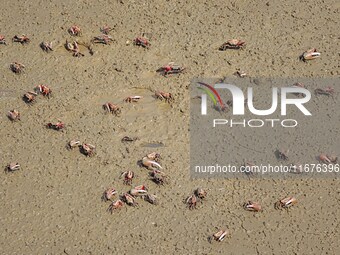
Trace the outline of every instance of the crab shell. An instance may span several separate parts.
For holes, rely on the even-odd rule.
[[[118,199],[118,200],[112,202],[109,207],[108,210],[108,212],[109,210],[112,214],[114,210],[119,209],[122,207],[123,207],[124,204],[122,200]]]
[[[95,154],[95,146],[90,144],[84,143],[83,142],[82,147],[83,153],[87,156],[91,157],[92,156]]]
[[[157,196],[151,194],[147,194],[147,195],[142,196],[143,199],[151,204],[156,205],[158,204]]]
[[[24,94],[23,98],[25,102],[29,104],[34,102],[35,100],[35,96],[37,96],[37,94],[33,92],[28,92]]]
[[[7,167],[7,170],[10,171],[15,171],[20,169],[20,165],[17,163],[12,163],[14,162],[10,163]]]
[[[195,191],[195,195],[199,198],[202,199],[206,197],[207,193],[206,191],[201,188],[197,188]]]
[[[110,113],[113,113],[117,115],[121,112],[121,108],[118,106],[114,104],[107,102],[109,103],[105,103],[103,106],[104,110],[105,110]]]
[[[157,161],[161,158],[160,154],[156,152],[152,152],[152,153],[147,154],[147,158],[151,159],[149,160],[153,160]]]
[[[75,25],[71,26],[68,30],[68,31],[71,35],[75,35],[76,36],[81,35],[81,31],[80,27],[76,26],[78,25]]]
[[[227,49],[239,49],[243,48],[244,45],[245,47],[245,42],[238,39],[232,39],[228,41],[223,44],[219,47],[220,48],[218,49],[223,51]]]
[[[66,40],[65,46],[67,50],[72,51],[76,50],[75,49],[74,43],[71,43]]]
[[[126,192],[123,196],[124,199],[127,204],[131,206],[136,206],[137,204],[134,197],[131,195],[127,193]]]
[[[262,210],[262,208],[260,204],[256,202],[249,201],[243,205],[244,209],[250,211],[258,212]]]
[[[132,103],[130,102],[137,102],[144,97],[140,96],[130,96],[126,98],[123,100],[126,102]]]
[[[59,121],[55,124],[53,124],[53,128],[57,130],[60,130],[64,128],[65,126],[65,124],[63,122]]]
[[[142,185],[138,185],[140,186],[137,186],[129,191],[130,195],[135,196],[133,197],[137,196],[141,196],[145,195],[148,191],[149,190],[145,187],[147,186]]]
[[[20,120],[20,113],[16,110],[12,110],[7,113],[7,117],[12,121],[15,121]]]
[[[43,50],[47,52],[53,51],[52,44],[52,42],[49,43],[45,42],[41,42],[40,46],[42,49]]]
[[[156,184],[161,185],[165,184],[166,182],[166,177],[163,173],[153,172],[152,171],[151,178],[152,176],[151,180],[153,180]]]
[[[186,203],[188,206],[190,210],[196,208],[197,201],[197,197],[194,195],[192,195],[188,197],[186,201]]]
[[[10,64],[10,69],[15,73],[20,74],[23,70],[25,67],[23,64],[16,62]]]
[[[5,40],[5,37],[2,35],[0,35],[0,44],[8,45],[7,44]]]
[[[47,96],[49,98],[52,92],[52,90],[48,87],[45,85],[38,85],[35,90],[36,91],[44,96]]]
[[[124,176],[124,178],[128,179],[132,179],[134,176],[134,172],[132,171],[129,171],[122,173],[122,176]]]
[[[113,41],[112,37],[107,35],[108,34],[102,34],[104,35],[94,37],[92,41],[92,42],[96,43],[100,43],[109,44]]]
[[[245,42],[238,39],[230,39],[232,40],[228,40],[227,43],[228,44],[232,46],[242,46],[246,43]]]
[[[228,230],[221,230],[217,232],[218,233],[213,234],[213,238],[217,241],[219,242],[223,241],[225,237],[229,236],[230,234]]]
[[[311,49],[307,51],[302,54],[301,59],[304,61],[308,60],[312,60],[320,57],[321,55],[318,51],[317,53],[317,49],[313,48],[314,49]]]
[[[25,35],[19,36],[15,35],[12,40],[14,42],[20,42],[22,44],[26,44],[30,42],[30,39]]]
[[[102,32],[102,33],[107,35],[109,32],[113,30],[112,28],[106,25],[104,27],[99,30]]]
[[[141,46],[145,48],[149,48],[151,45],[148,40],[147,38],[143,37],[136,37],[138,38],[134,39],[134,44],[138,46]]]
[[[324,154],[322,154],[318,157],[320,158],[318,159],[324,163],[328,164],[335,163],[337,162],[337,158],[336,156],[332,156]]]
[[[287,153],[290,151],[282,151],[278,150],[277,153],[278,151],[278,157],[283,160],[288,160],[288,158]]]
[[[105,200],[107,201],[112,199],[113,197],[117,192],[114,188],[110,188],[106,190],[103,195],[104,195]]]
[[[76,148],[74,147],[79,147],[81,144],[79,140],[71,140],[68,144],[68,148],[71,149]]]
[[[288,208],[292,206],[297,203],[297,199],[294,197],[289,197],[285,198],[279,201],[280,206],[283,208]]]

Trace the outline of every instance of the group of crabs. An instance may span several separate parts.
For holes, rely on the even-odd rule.
[[[148,188],[144,185],[138,185],[131,189],[127,192],[120,194],[118,200],[113,200],[118,191],[115,188],[111,187],[105,190],[102,196],[102,200],[106,202],[110,200],[110,204],[107,210],[112,213],[116,210],[120,209],[126,204],[134,207],[138,205],[137,198],[141,198],[141,199],[150,203],[150,204],[157,205],[158,203],[158,199],[156,195],[149,193]],[[163,169],[159,162],[161,158],[160,154],[156,152],[152,152],[143,157],[138,163],[142,167],[144,167],[151,171],[149,173],[150,180],[151,180],[158,185],[163,185],[169,182],[167,180],[167,175],[161,170]],[[134,178],[137,177],[133,171],[126,171],[120,174],[120,178],[123,178],[123,184],[132,186]],[[121,141],[130,141],[132,140],[125,137]]]
[[[149,193],[145,185],[139,185],[134,187],[127,192],[120,194],[118,199],[113,199],[117,193],[116,189],[112,187],[105,190],[102,196],[103,201],[111,201],[107,211],[112,213],[116,210],[120,209],[126,204],[130,206],[134,206],[138,205],[136,199],[139,197],[152,204],[157,205],[159,200],[156,195]],[[162,167],[159,162],[161,157],[159,153],[154,152],[145,156],[139,161],[140,165],[150,170],[149,175],[151,180],[158,185],[164,185],[167,181],[167,175],[162,171]],[[46,97],[50,97],[52,91],[45,85],[39,85],[34,90],[24,94],[23,99],[26,103],[31,104],[35,102],[37,96],[40,94]],[[197,188],[192,195],[183,200],[189,209],[195,209],[198,203],[203,201],[207,197],[207,192],[201,188]],[[67,144],[67,148],[71,150],[75,148],[79,148],[80,152],[89,157],[94,156],[96,147],[88,143],[82,143],[78,140],[72,140]],[[183,73],[186,69],[172,62],[156,70],[164,76]],[[90,43],[100,43],[108,45],[113,42],[113,38],[108,34],[112,30],[108,25],[100,29],[102,35],[94,37]],[[245,42],[237,39],[232,39],[222,44],[218,49],[224,51],[228,49],[241,49],[245,46]],[[275,203],[275,209],[287,209],[297,203],[296,197],[287,197]],[[80,52],[78,40],[71,41],[73,42],[66,41],[65,48],[72,53],[73,57],[80,57],[85,55]],[[314,48],[303,53],[299,58],[303,61],[319,58],[321,54]],[[133,40],[133,44],[148,49],[151,45],[145,33]],[[221,241],[230,236],[230,231],[221,229],[210,237],[209,240]],[[103,105],[104,110],[110,113],[117,115],[121,114],[121,107],[112,103],[108,102]],[[243,208],[249,211],[258,212],[262,211],[262,206],[257,202],[249,201],[243,204]],[[131,185],[135,176],[134,171],[127,171],[120,174],[124,184]],[[154,95],[157,98],[170,103],[174,99],[171,93],[160,91],[156,91]],[[321,162],[328,164],[337,162],[337,158],[329,155],[321,154],[319,158]],[[12,62],[10,68],[13,72],[19,74],[24,70],[25,66],[18,62]],[[23,44],[28,44],[31,40],[25,35],[19,36],[15,35],[11,41]],[[64,122],[59,121],[56,123],[48,123],[45,127],[57,130],[62,130],[65,126]],[[81,36],[82,32],[79,26],[73,25],[67,31],[73,36]],[[7,113],[8,118],[13,121],[20,120],[20,113],[16,110],[12,110]],[[334,89],[329,87],[325,89],[316,89],[315,94],[334,95]],[[53,51],[53,47],[52,42],[42,42],[40,45],[41,49],[47,52]],[[20,169],[19,163],[10,163],[6,168],[7,173]],[[134,102],[138,102],[143,96],[129,96],[123,100],[129,103]],[[288,158],[285,152],[279,151],[278,157],[285,160]],[[7,45],[5,37],[0,35],[0,44]],[[88,48],[91,55],[94,53],[90,44],[85,45]],[[247,74],[241,71],[236,72],[241,78]],[[124,137],[121,141],[133,141],[128,137]],[[302,83],[298,83],[293,86],[304,87]]]
[[[105,190],[102,195],[102,200],[106,202],[109,201],[110,203],[108,210],[111,214],[115,211],[121,209],[125,204],[134,207],[138,205],[137,199],[139,198],[154,205],[158,205],[158,199],[156,195],[149,193],[148,188],[144,185],[139,185],[132,188],[127,192],[121,193],[118,199],[114,199],[118,192],[113,186]],[[153,182],[159,185],[163,185],[168,182],[167,179],[167,175],[161,171],[163,169],[159,162],[161,158],[160,154],[156,152],[152,152],[142,158],[139,162],[140,166],[148,169],[150,178]],[[207,196],[207,191],[202,188],[198,188],[194,190],[193,194],[184,199],[184,202],[190,210],[197,208],[197,204],[203,201]],[[288,209],[297,203],[297,199],[294,197],[288,197],[277,201],[274,205],[275,209]],[[214,240],[220,242],[226,237],[230,237],[230,231],[227,229],[222,229],[209,237],[209,241]],[[259,202],[248,201],[243,204],[243,208],[248,211],[256,212],[260,212],[263,210]],[[136,174],[132,171],[126,171],[121,173],[120,177],[123,178],[123,184],[132,186],[133,180]],[[124,137],[121,141],[131,141],[129,137]]]

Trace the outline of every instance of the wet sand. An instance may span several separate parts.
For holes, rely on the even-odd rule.
[[[30,1],[19,2],[5,1],[2,5],[1,34],[5,35],[9,46],[0,45],[0,84],[1,166],[17,160],[23,168],[18,172],[7,174],[1,171],[0,246],[1,254],[149,254],[252,254],[339,254],[339,181],[335,179],[254,180],[222,179],[190,179],[189,164],[189,88],[192,77],[221,77],[231,75],[240,67],[253,77],[338,77],[340,72],[339,63],[339,3],[335,1],[286,2],[276,1],[271,2],[249,1],[204,3],[193,1],[147,3],[143,1],[98,1],[95,5],[89,1],[60,1],[56,2]],[[102,191],[113,185],[120,193],[130,190],[119,177],[122,171],[133,170],[137,175],[133,183],[146,185],[152,193],[159,197],[159,206],[154,206],[138,199],[139,207],[125,207],[112,215],[106,212],[109,204],[101,201]],[[106,24],[114,28],[112,45],[95,45],[93,57],[85,51],[84,58],[75,58],[63,48],[64,41],[72,39],[66,29],[76,23],[84,29],[80,40],[87,41],[100,33],[99,28]],[[169,184],[160,187],[150,181],[147,170],[138,166],[137,162],[146,154],[155,150],[143,145],[160,141],[165,146],[155,149],[162,154],[162,164],[169,176]],[[50,99],[39,97],[34,105],[28,106],[21,100],[22,94],[40,84],[48,84],[54,92]],[[208,190],[208,199],[195,210],[189,211],[182,202],[198,185]],[[91,158],[65,148],[68,141],[76,138],[97,146],[97,155]],[[164,78],[154,71],[171,60],[187,67],[187,72],[182,75]],[[274,210],[273,204],[278,198],[295,195],[300,203],[288,212]],[[245,50],[221,52],[217,50],[221,43],[232,38],[239,38],[248,42]],[[152,33],[150,50],[126,44],[142,32]],[[208,243],[207,238],[219,228],[229,228],[233,236],[220,243]],[[310,47],[316,47],[322,54],[320,59],[306,63],[299,61],[297,56]],[[154,89],[173,93],[176,101],[172,106],[152,98]],[[104,114],[102,104],[108,101],[123,105],[121,117]],[[261,202],[265,210],[258,214],[245,212],[241,204],[250,199]],[[324,133],[311,135],[339,137],[338,122],[325,123]],[[44,124],[59,120],[66,122],[66,129],[61,132],[45,129]],[[12,36],[24,33],[31,38],[31,43],[25,46],[10,42]],[[16,75],[7,68],[12,61],[22,62],[26,66],[24,74]],[[17,108],[22,114],[21,122],[11,123],[6,117],[6,111]],[[55,51],[46,55],[39,47],[40,41],[54,41]],[[145,96],[141,102],[133,104],[122,103],[124,98],[135,94]],[[136,142],[124,144],[119,140],[126,135],[138,137]],[[306,143],[306,153],[312,153]],[[327,150],[327,146],[321,146],[320,150]],[[39,10],[43,4],[46,10]]]

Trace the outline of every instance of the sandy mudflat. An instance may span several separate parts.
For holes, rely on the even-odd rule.
[[[215,1],[211,4],[200,1],[95,1],[18,1],[2,0],[1,6],[0,33],[6,36],[9,46],[0,45],[0,131],[1,139],[0,156],[1,168],[12,161],[18,161],[22,167],[20,171],[10,174],[0,173],[0,227],[0,254],[240,254],[340,254],[339,231],[339,179],[254,180],[234,179],[191,180],[189,170],[189,88],[192,77],[221,77],[231,75],[240,67],[253,77],[340,77],[339,1],[269,1]],[[109,203],[101,202],[101,193],[112,185],[121,193],[130,190],[119,178],[121,172],[131,169],[137,174],[133,184],[145,184],[160,200],[158,207],[139,200],[139,207],[126,207],[112,215],[106,212]],[[98,28],[106,24],[114,28],[111,34],[115,41],[110,45],[95,45],[93,57],[85,51],[85,58],[74,58],[62,47],[65,40],[71,38],[66,29],[76,23],[84,29],[80,40],[87,41],[100,33]],[[159,187],[148,179],[148,171],[138,166],[137,161],[154,149],[143,145],[161,141],[165,146],[156,149],[161,153],[164,170],[170,176],[168,185]],[[26,105],[21,98],[23,93],[42,83],[50,85],[54,96],[49,99],[40,97],[33,106]],[[97,155],[91,159],[75,151],[65,150],[66,142],[75,138],[97,145]],[[195,210],[186,209],[183,201],[198,185],[208,190],[208,199]],[[155,72],[156,68],[173,60],[188,68],[186,74],[165,78]],[[221,43],[230,38],[239,38],[248,42],[245,50],[221,52],[217,50]],[[288,212],[274,210],[273,203],[278,199],[290,195],[296,196],[300,203]],[[151,48],[147,50],[125,44],[142,32],[152,32]],[[339,120],[325,118],[323,133],[310,136],[339,137]],[[229,228],[232,234],[231,238],[220,243],[208,243],[207,238],[219,228]],[[306,63],[300,62],[297,56],[310,47],[316,47],[323,55],[320,59]],[[172,107],[151,97],[153,89],[172,92],[176,100]],[[249,199],[261,201],[265,212],[256,214],[245,212],[240,205]],[[121,117],[105,115],[101,107],[108,100],[123,106]],[[7,68],[12,61],[20,61],[26,66],[25,73],[17,76]],[[44,124],[59,120],[66,122],[66,129],[62,132],[45,129]],[[21,122],[11,123],[6,117],[6,111],[16,108],[23,114]],[[24,33],[31,38],[31,44],[24,46],[10,42],[14,35]],[[39,48],[40,41],[54,41],[55,51],[47,55]],[[325,99],[331,115],[335,113],[340,88],[336,87],[335,99]],[[318,153],[329,150],[339,155],[340,144],[321,144]],[[136,94],[145,97],[138,104],[123,104],[123,98]],[[125,145],[119,140],[126,135],[139,137],[138,141]],[[305,150],[310,152],[308,141]]]

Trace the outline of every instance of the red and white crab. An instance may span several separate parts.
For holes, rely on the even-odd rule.
[[[156,71],[159,72],[163,75],[165,76],[171,74],[176,74],[183,73],[185,71],[185,67],[183,67],[174,63],[175,62],[171,62],[161,67]]]
[[[31,41],[30,40],[26,35],[20,35],[22,36],[15,35],[12,39],[13,42],[18,42],[22,44],[27,44]]]
[[[75,25],[71,26],[68,30],[68,32],[73,36],[80,36],[82,34],[81,29],[79,26]]]
[[[57,131],[61,130],[65,128],[65,124],[62,121],[58,120],[58,122],[54,123],[50,123],[46,124],[46,127],[50,129],[57,130]]]
[[[238,39],[232,39],[230,40],[229,40],[221,45],[219,48],[220,51],[224,51],[228,49],[241,49],[245,46],[245,42]]]

